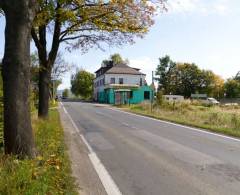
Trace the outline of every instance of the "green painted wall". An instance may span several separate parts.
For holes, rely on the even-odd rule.
[[[142,87],[136,90],[133,90],[133,96],[130,100],[130,104],[135,104],[140,103],[144,101],[147,101],[147,100],[144,99],[144,92],[147,91],[151,94],[148,95],[150,95],[150,99],[148,101],[152,101],[151,100],[153,96],[153,89],[152,91],[151,87],[147,86],[142,86]]]
[[[98,101],[101,103],[106,103],[106,95],[104,91],[100,92],[98,94]]]
[[[127,103],[134,104],[140,103],[144,101],[151,101],[151,100],[153,97],[153,90],[148,86],[143,86],[137,89],[133,89],[133,94],[132,99],[131,97]],[[98,93],[98,101],[101,103],[115,104],[115,96],[114,89],[105,89],[107,90]],[[144,92],[147,91],[148,91],[150,96],[150,98],[145,100],[144,97]]]

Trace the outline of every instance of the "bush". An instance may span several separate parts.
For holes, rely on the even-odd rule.
[[[235,113],[233,113],[231,117],[231,121],[233,128],[240,131],[240,120],[239,115],[238,115]]]
[[[162,105],[164,102],[163,92],[162,91],[158,91],[160,92],[157,92],[156,97],[156,105]]]

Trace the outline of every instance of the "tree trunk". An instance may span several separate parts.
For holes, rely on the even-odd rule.
[[[31,123],[29,98],[30,84],[30,31],[34,14],[33,4],[36,1],[16,0],[5,0],[7,1],[2,1],[6,19],[5,38],[5,50],[3,62],[3,68],[2,72],[3,78],[4,108],[4,138],[5,154],[15,154],[22,157],[26,156],[31,157],[35,157],[35,150],[33,134]]]
[[[39,72],[39,99],[38,112],[38,116],[41,118],[46,118],[48,117],[49,103],[49,92],[51,81],[51,71],[48,71],[46,67],[44,66],[40,66],[43,67],[45,68],[42,68],[41,69]]]

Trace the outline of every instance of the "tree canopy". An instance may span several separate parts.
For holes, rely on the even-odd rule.
[[[50,32],[54,33],[53,46],[56,42],[64,42],[70,46],[70,48],[80,48],[83,50],[94,46],[101,47],[100,42],[119,45],[128,42],[132,42],[134,36],[142,37],[153,24],[153,17],[156,12],[158,7],[164,8],[164,0],[157,0],[123,1],[110,0],[106,1],[99,0],[97,1],[90,1],[80,0],[76,1],[72,0],[40,0],[40,8],[34,23],[33,36],[35,42],[38,47],[42,46],[39,44],[41,37],[37,36],[36,32],[44,30],[41,28],[48,25]]]
[[[121,63],[128,63],[128,59],[126,59],[124,60],[121,56],[120,54],[116,53],[112,55],[108,58],[110,59],[106,59],[102,61],[102,66],[107,66],[111,64],[112,65],[118,64]]]
[[[165,0],[152,0],[124,1],[109,0],[105,1],[99,0],[95,1],[77,0],[39,0],[40,2],[38,13],[35,19],[31,34],[37,48],[39,56],[40,64],[43,68],[39,72],[40,76],[39,85],[39,116],[44,117],[48,116],[48,88],[50,80],[49,76],[58,52],[60,46],[63,42],[67,49],[80,49],[83,53],[94,47],[102,49],[107,45],[112,46],[119,46],[128,43],[133,43],[135,37],[141,37],[148,32],[148,30],[153,24],[153,19],[158,9],[164,9],[164,4]],[[52,38],[47,48],[47,32],[50,32],[48,36]]]
[[[94,76],[93,74],[88,72],[84,70],[80,70],[79,72],[76,72],[76,74],[72,75],[71,80],[71,90],[74,95],[79,96],[80,96],[85,99],[90,99],[92,97],[93,89],[93,84]]]
[[[229,98],[239,98],[240,96],[240,82],[238,80],[234,79],[228,79],[225,84],[225,89],[226,97]]]
[[[178,63],[171,60],[169,56],[166,56],[159,59],[159,64],[156,71],[156,75],[160,75],[157,79],[159,83],[159,89],[163,91],[166,94],[175,94],[182,95],[186,97],[190,97],[194,93],[204,93],[210,96],[218,97],[222,97],[224,93],[224,80],[219,76],[208,70],[203,70],[199,69],[197,65],[193,63]]]

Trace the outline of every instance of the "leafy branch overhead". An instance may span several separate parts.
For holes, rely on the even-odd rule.
[[[41,68],[39,74],[39,86],[41,86],[39,92],[39,116],[46,117],[48,112],[48,95],[47,93],[50,80],[50,72],[51,72],[61,44],[63,43],[64,47],[70,50],[79,48],[83,53],[94,47],[102,49],[107,45],[112,46],[119,46],[126,43],[134,43],[134,37],[141,37],[148,32],[148,30],[153,24],[153,19],[158,10],[163,9],[165,0],[103,0],[39,0],[39,8],[31,33],[38,51],[39,60]]]
[[[65,0],[40,0],[40,8],[35,20],[35,32],[39,30],[36,27],[47,26],[49,30],[54,34],[59,42],[65,42],[69,47],[67,48],[80,48],[84,51],[95,46],[102,48],[100,44],[102,42],[112,45],[121,45],[125,43],[133,43],[133,37],[142,37],[153,24],[153,18],[156,12],[159,7],[164,8],[164,0],[152,1],[148,1],[144,0],[140,1],[115,0],[103,1],[90,1],[77,0],[73,1]],[[56,32],[57,28],[59,32]],[[36,37],[33,39],[37,39],[37,35]]]

